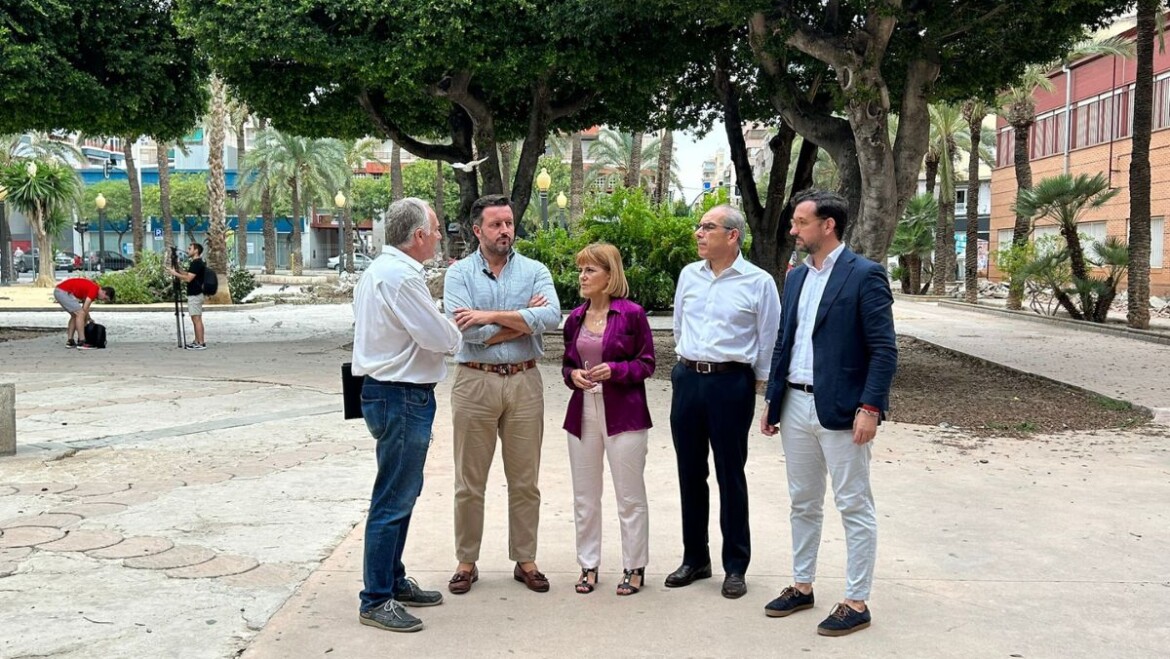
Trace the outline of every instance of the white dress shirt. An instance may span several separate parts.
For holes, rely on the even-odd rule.
[[[818,309],[835,263],[839,258],[845,247],[843,243],[826,256],[820,270],[814,267],[811,256],[806,257],[804,262],[808,269],[799,297],[797,325],[787,377],[787,381],[799,384],[814,385],[814,360],[812,334]]]
[[[422,264],[395,247],[385,246],[382,254],[362,275],[354,292],[355,331],[352,358],[352,374],[368,375],[380,381],[425,384],[438,382],[446,376],[447,368],[444,355],[455,354],[462,346],[462,336],[456,326],[439,311],[425,283]]]
[[[756,380],[767,381],[779,326],[780,302],[776,282],[769,273],[751,263],[740,254],[732,265],[716,276],[706,259],[687,265],[680,274],[674,300],[673,331],[678,355],[691,361],[738,362],[752,365]]]

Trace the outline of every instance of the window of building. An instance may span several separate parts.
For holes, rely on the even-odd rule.
[[[1038,246],[1038,250],[1051,251],[1058,250],[1064,246],[1064,242],[1060,235],[1060,230],[1058,226],[1054,225],[1049,225],[1045,226],[1035,226],[1032,233],[1033,240]]]
[[[955,189],[955,214],[962,214],[966,212],[966,203],[967,189]]]
[[[1150,228],[1150,268],[1162,268],[1164,261],[1164,218],[1161,216],[1151,217]],[[1129,228],[1129,223],[1127,220],[1127,236]]]
[[[1013,239],[1014,230],[1012,227],[1007,229],[1001,229],[997,231],[997,252],[1009,250]]]
[[[1031,130],[1030,151],[1030,159],[1036,159],[1047,157],[1062,152],[1066,118],[1064,110],[1060,109],[1038,117]]]
[[[1153,107],[1152,126],[1154,130],[1170,127],[1170,74],[1163,74],[1154,81],[1153,100]]]
[[[1083,101],[1073,109],[1073,128],[1071,148],[1076,148],[1090,146],[1129,136],[1131,132],[1131,115],[1130,88],[1125,88]]]
[[[1103,243],[1107,236],[1105,220],[1095,222],[1084,222],[1078,224],[1078,234],[1082,240],[1082,247],[1086,250],[1091,250],[1091,243]]]
[[[996,152],[996,163],[997,167],[1011,166],[1014,162],[1014,148],[1015,132],[1011,127],[1007,127],[1000,130],[997,135]]]

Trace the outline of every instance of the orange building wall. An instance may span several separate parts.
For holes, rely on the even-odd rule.
[[[1069,153],[1069,173],[1073,175],[1102,173],[1111,178],[1111,185],[1121,191],[1101,208],[1086,210],[1080,218],[1081,222],[1107,221],[1107,235],[1127,239],[1129,208],[1129,175],[1131,139],[1117,141],[1076,150]],[[1151,218],[1163,217],[1163,251],[1162,268],[1151,268],[1151,293],[1160,296],[1170,295],[1170,212],[1170,128],[1152,133],[1150,151],[1151,173]],[[1013,208],[1017,190],[1014,167],[1008,166],[994,169],[991,182],[990,250],[991,256],[990,278],[994,281],[1002,280],[1003,275],[995,265],[995,255],[999,250],[999,231],[1013,227],[1015,219]],[[1050,157],[1031,161],[1033,184],[1047,177],[1063,173],[1064,155],[1058,154]],[[1042,219],[1035,222],[1035,226],[1052,225],[1052,221]]]

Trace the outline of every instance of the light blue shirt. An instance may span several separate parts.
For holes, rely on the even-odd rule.
[[[513,251],[499,275],[493,277],[480,249],[458,261],[448,268],[445,278],[443,307],[448,318],[454,318],[454,310],[460,308],[495,311],[518,311],[531,330],[533,334],[493,345],[484,344],[502,328],[496,324],[472,326],[463,331],[463,347],[455,356],[457,363],[476,362],[495,364],[512,364],[540,358],[544,354],[542,336],[545,331],[556,331],[562,318],[559,302],[549,270],[543,264]],[[528,308],[529,300],[536,294],[544,295],[548,303],[542,307]]]

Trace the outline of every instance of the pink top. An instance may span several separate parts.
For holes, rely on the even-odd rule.
[[[594,332],[583,326],[577,338],[576,347],[582,361],[583,367],[587,370],[603,362],[603,336]]]

